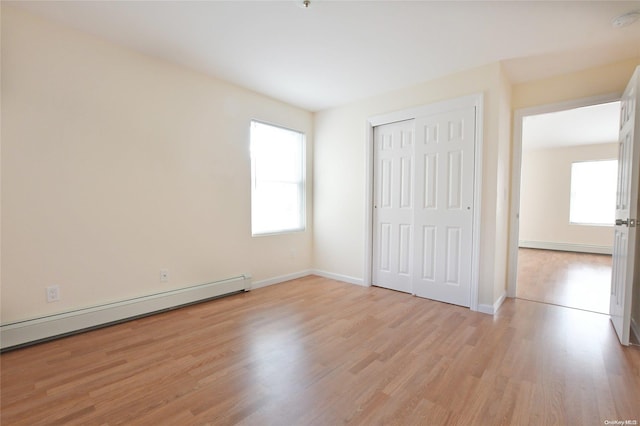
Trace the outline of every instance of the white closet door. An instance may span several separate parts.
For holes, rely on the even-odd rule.
[[[413,240],[414,186],[413,182],[414,176],[414,120],[410,120],[374,127],[374,165],[373,266],[372,281],[374,285],[404,292],[412,292],[411,283]]]
[[[472,259],[472,239],[475,129],[475,107],[442,113],[416,119],[415,165],[417,172],[415,187],[414,225],[415,229],[413,288],[416,295],[427,298],[464,306],[470,306],[470,298]]]

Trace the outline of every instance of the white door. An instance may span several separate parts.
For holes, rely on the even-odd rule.
[[[380,126],[374,127],[374,195],[373,232],[373,266],[372,281],[374,285],[411,293],[411,275],[413,236],[413,202],[414,192],[413,181],[414,175],[413,164],[414,120],[409,120]]]
[[[640,111],[637,107],[640,97],[640,67],[637,67],[621,99],[621,114],[619,140],[620,144],[619,153],[617,198],[616,203],[616,222],[614,238],[610,311],[611,320],[621,342],[624,346],[629,344],[631,322],[632,290],[634,279],[640,272],[636,270],[636,241],[637,235],[638,201],[640,162]]]
[[[418,172],[415,185],[416,190],[414,224],[415,230],[413,288],[416,295],[427,298],[468,307],[470,303],[472,258],[472,242],[475,130],[475,107],[441,113],[416,119],[416,168]]]

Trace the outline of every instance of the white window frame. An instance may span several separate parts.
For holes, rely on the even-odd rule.
[[[293,129],[258,120],[251,120],[250,125],[250,140],[251,172],[251,232],[253,237],[302,232],[306,230],[306,133]],[[280,129],[284,131],[296,133],[300,135],[300,171],[301,175],[299,180],[291,181],[281,181],[288,183],[293,183],[297,184],[297,193],[299,204],[299,226],[278,229],[258,230],[255,229],[254,216],[256,213],[257,204],[256,199],[258,179],[256,171],[256,158],[255,151],[251,148],[253,141],[253,137],[252,133],[255,124],[262,126],[268,126],[274,129]],[[267,180],[267,182],[281,182],[276,180]]]

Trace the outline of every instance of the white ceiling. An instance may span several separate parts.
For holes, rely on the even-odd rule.
[[[566,146],[571,146],[595,144],[617,142],[619,129],[620,102],[609,103],[578,108],[558,112],[548,113],[523,117],[522,137],[523,150],[528,150]]]
[[[498,61],[505,61],[505,68],[514,83],[634,57],[640,57],[640,22],[621,29],[612,28],[611,19],[627,11],[640,9],[639,1],[467,1],[345,1],[311,0],[311,8],[303,9],[298,1],[235,1],[28,1],[6,2],[140,51],[201,71],[312,111],[320,110],[433,79],[459,71]]]

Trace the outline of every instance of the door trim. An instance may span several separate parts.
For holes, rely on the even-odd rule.
[[[484,97],[483,93],[479,93],[407,109],[373,116],[368,118],[365,124],[365,153],[366,157],[365,168],[365,216],[364,245],[365,249],[363,277],[365,286],[372,286],[373,244],[373,193],[374,189],[373,164],[373,129],[377,126],[401,121],[414,119],[418,117],[470,107],[475,107],[476,115],[475,125],[474,198],[472,229],[472,256],[470,309],[478,312],[479,274],[480,233],[481,216],[482,168],[484,109]]]
[[[511,170],[511,185],[509,219],[508,264],[507,281],[507,297],[515,298],[517,291],[517,266],[519,242],[519,220],[522,150],[522,127],[523,119],[527,116],[556,112],[611,102],[619,101],[622,93],[620,92],[566,101],[557,103],[547,104],[519,109],[514,111],[513,126],[513,134]]]

